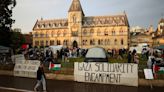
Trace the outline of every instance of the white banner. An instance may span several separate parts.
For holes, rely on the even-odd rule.
[[[109,84],[125,85],[132,86],[138,86],[138,66],[137,64],[127,63],[109,63],[93,62],[88,63],[82,62],[75,62],[74,65],[74,75],[75,81],[82,82],[100,83]]]
[[[14,70],[14,76],[28,77],[35,78],[36,78],[37,73],[36,73],[40,64],[40,61],[36,60],[22,60],[21,62],[21,59],[19,63],[18,61],[15,65]]]

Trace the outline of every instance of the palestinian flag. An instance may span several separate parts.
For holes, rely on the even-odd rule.
[[[62,69],[61,68],[61,64],[54,64],[50,62],[49,66],[49,70],[54,70],[54,71]]]
[[[163,74],[164,74],[164,66],[154,65],[153,68],[154,73]]]

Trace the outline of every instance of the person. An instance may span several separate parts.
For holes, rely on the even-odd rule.
[[[136,52],[134,55],[134,63],[139,64],[139,57]]]
[[[131,51],[129,51],[128,56],[128,63],[131,63],[131,57],[132,59]]]
[[[153,54],[151,55],[150,55],[148,60],[147,63],[148,68],[151,69],[153,68],[153,65],[155,61],[155,58]]]
[[[43,63],[41,63],[37,71],[37,82],[34,88],[34,91],[37,91],[39,86],[41,86],[42,83],[43,88],[43,92],[46,92],[46,83],[44,71],[43,67]]]
[[[53,51],[52,53],[51,48],[48,48],[48,50],[46,50],[45,57],[46,57],[44,61],[45,62],[47,62],[52,61],[53,57]]]

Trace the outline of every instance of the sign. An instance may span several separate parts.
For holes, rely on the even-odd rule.
[[[25,58],[23,54],[19,54],[17,55],[12,55],[11,58],[14,63],[22,63],[22,60],[25,60]]]
[[[93,62],[87,62],[89,63],[81,62],[75,62],[74,65],[74,80],[80,82],[86,82],[95,83],[112,84],[123,85],[134,86],[138,86],[138,66],[137,64],[127,63],[109,63]]]
[[[145,79],[154,79],[152,69],[144,69]]]
[[[19,63],[18,61],[15,65],[14,70],[14,76],[28,77],[32,78],[36,78],[38,68],[40,64],[40,61],[36,60],[22,60],[21,62],[21,59]]]

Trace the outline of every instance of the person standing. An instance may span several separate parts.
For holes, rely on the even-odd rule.
[[[139,64],[139,57],[136,52],[134,55],[134,63]]]
[[[37,71],[37,82],[34,88],[34,91],[37,91],[39,86],[41,86],[42,83],[43,88],[43,92],[46,92],[46,83],[44,71],[43,67],[43,63],[42,65],[41,63]]]
[[[131,57],[132,59],[131,51],[129,51],[128,56],[128,63],[131,63]]]

